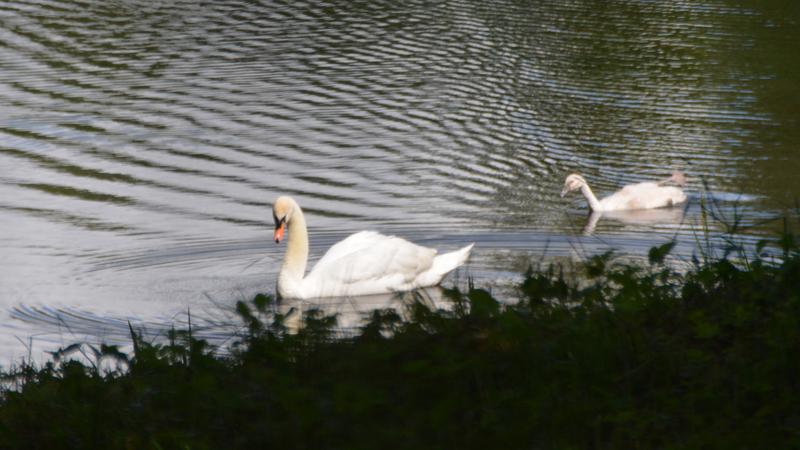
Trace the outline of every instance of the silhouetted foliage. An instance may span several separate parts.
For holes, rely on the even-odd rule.
[[[192,336],[191,329],[171,332],[167,344],[146,343],[131,329],[135,352],[127,356],[114,347],[91,348],[92,365],[64,357],[80,347],[66,348],[42,368],[20,366],[4,374],[7,385],[0,403],[0,448],[204,449],[303,448],[315,449],[466,448],[617,449],[622,448],[797,448],[800,437],[800,253],[792,235],[758,245],[757,254],[777,244],[779,259],[723,257],[678,270],[667,259],[672,243],[651,249],[647,266],[623,262],[610,253],[592,257],[577,274],[566,276],[560,266],[528,271],[518,289],[519,303],[504,306],[484,289],[445,290],[453,309],[435,311],[418,300],[407,311],[381,310],[372,312],[360,333],[346,337],[337,331],[335,318],[313,310],[304,315],[302,328],[290,333],[282,315],[271,315],[272,298],[261,295],[236,307],[248,332],[224,354]],[[100,370],[99,360],[115,360],[118,370]]]

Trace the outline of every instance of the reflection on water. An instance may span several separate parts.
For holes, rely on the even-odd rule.
[[[687,204],[673,207],[644,210],[628,210],[602,212],[593,211],[589,214],[586,224],[583,228],[583,234],[588,235],[593,234],[599,220],[603,219],[608,220],[617,221],[626,225],[635,225],[647,227],[660,226],[671,226],[678,230],[684,224],[685,213],[691,205]]]
[[[278,302],[273,311],[284,316],[287,328],[291,333],[301,326],[303,316],[311,310],[318,310],[328,314],[335,314],[337,318],[337,327],[345,333],[359,330],[364,324],[366,319],[376,310],[393,310],[403,319],[410,319],[413,303],[418,302],[433,310],[452,310],[453,304],[445,298],[443,290],[439,287],[430,287],[414,292],[410,292],[391,294],[369,295],[337,299],[321,299],[300,301]]]
[[[12,317],[0,326],[0,359],[24,355],[28,335],[50,344],[71,340],[68,335],[125,336],[128,321],[160,330],[189,310],[209,320],[208,333],[221,326],[210,318],[224,306],[272,288],[283,249],[269,242],[269,203],[280,194],[291,194],[303,204],[309,220],[312,259],[352,232],[370,228],[447,251],[477,241],[472,260],[462,273],[482,285],[513,282],[529,258],[578,256],[612,246],[636,254],[675,236],[679,255],[690,255],[701,225],[699,200],[676,216],[647,221],[605,215],[592,225],[592,236],[576,236],[588,224],[582,204],[557,197],[565,174],[578,171],[591,179],[598,196],[630,183],[664,176],[676,169],[688,173],[693,199],[706,195],[705,180],[723,216],[741,215],[745,241],[754,242],[766,228],[758,224],[791,205],[800,189],[800,158],[794,157],[800,136],[800,60],[790,57],[800,36],[797,13],[790,0],[689,2],[589,1],[504,2],[272,1],[165,2],[43,0],[0,4],[0,217],[0,313]]]
[[[99,314],[94,311],[70,307],[56,308],[45,306],[16,305],[9,313],[13,319],[37,324],[46,333],[58,332],[64,339],[60,344],[68,345],[76,341],[91,340],[99,336],[104,342],[125,346],[131,345],[130,327],[147,340],[162,338],[169,331],[175,329],[187,329],[191,326],[193,334],[207,340],[216,345],[229,341],[234,336],[240,336],[244,330],[243,323],[234,310],[234,302],[212,303],[213,307],[198,311],[186,310],[162,319],[143,322],[139,318]],[[343,333],[355,332],[364,324],[364,320],[375,310],[393,310],[402,318],[408,319],[412,304],[420,303],[433,310],[451,310],[454,305],[445,298],[443,288],[431,287],[416,291],[342,298],[326,298],[298,301],[275,301],[267,307],[267,321],[274,320],[277,314],[283,316],[283,323],[290,332],[296,332],[301,325],[304,315],[313,310],[336,316],[338,327]]]

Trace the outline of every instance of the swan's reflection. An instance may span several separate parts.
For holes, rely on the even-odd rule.
[[[660,224],[681,224],[684,219],[686,209],[682,207],[633,210],[609,211],[605,212],[594,211],[590,213],[586,224],[583,229],[583,235],[592,235],[600,219],[602,218],[614,220],[622,223],[626,225],[644,225],[644,226]]]
[[[240,318],[234,311],[233,305],[219,305],[215,303],[206,310],[193,309],[190,313],[180,313],[170,318],[148,319],[112,315],[99,315],[87,310],[69,308],[65,309],[40,306],[18,305],[10,311],[11,317],[22,323],[35,324],[38,333],[30,339],[29,348],[20,348],[19,353],[44,354],[73,343],[81,343],[117,345],[127,351],[131,351],[131,328],[147,342],[163,342],[170,331],[192,329],[192,336],[223,348],[240,337],[244,329]],[[404,320],[410,319],[411,305],[418,301],[432,309],[452,309],[453,304],[448,298],[441,287],[437,286],[409,292],[351,297],[274,301],[263,319],[270,321],[276,313],[284,316],[284,325],[291,334],[302,328],[304,314],[316,309],[325,315],[335,315],[337,320],[334,331],[346,335],[357,333],[368,321],[373,311],[392,309]]]
[[[374,310],[394,309],[404,320],[409,319],[410,306],[416,302],[420,302],[432,310],[452,308],[452,303],[444,294],[444,290],[439,285],[413,291],[352,297],[324,298],[304,300],[294,299],[286,299],[278,301],[276,305],[276,312],[284,316],[284,324],[290,332],[294,332],[302,327],[302,320],[306,312],[313,310],[318,310],[326,315],[336,315],[337,321],[337,329],[345,333],[355,331],[364,326]]]

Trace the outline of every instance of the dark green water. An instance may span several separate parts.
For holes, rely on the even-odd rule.
[[[220,309],[255,292],[271,292],[283,249],[271,243],[271,201],[280,194],[292,194],[308,213],[313,259],[349,233],[370,228],[445,250],[476,241],[474,257],[459,277],[472,276],[478,285],[513,282],[531,258],[576,257],[612,246],[632,255],[677,236],[676,256],[687,259],[705,233],[698,200],[711,195],[719,215],[744,218],[738,239],[751,244],[774,227],[762,223],[795,206],[800,190],[800,7],[796,1],[608,1],[444,2],[73,1],[4,2],[0,7],[0,250],[0,350],[5,359],[26,355],[29,341],[44,348],[85,336],[124,340],[129,320],[158,331],[189,310],[212,334]],[[582,172],[597,193],[608,193],[627,183],[665,177],[675,168],[690,176],[688,208],[649,215],[602,217],[588,234],[586,207],[580,198],[558,198],[565,175]],[[336,306],[344,313],[365,309],[371,303],[351,299]],[[725,228],[711,225],[712,239]]]

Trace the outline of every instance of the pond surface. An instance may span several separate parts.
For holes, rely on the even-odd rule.
[[[475,241],[473,258],[448,283],[472,277],[478,286],[510,286],[531,261],[580,257],[610,248],[640,256],[650,247],[677,238],[676,258],[688,259],[704,239],[718,240],[727,227],[703,220],[701,200],[730,223],[741,218],[735,239],[751,244],[775,228],[768,221],[794,206],[800,192],[800,8],[794,0],[641,1],[637,0],[467,1],[187,1],[13,0],[0,5],[0,335],[0,359],[3,363],[86,338],[126,342],[129,322],[156,333],[191,316],[196,330],[222,336],[234,301],[272,291],[284,247],[272,243],[271,203],[280,194],[291,194],[305,209],[310,228],[312,260],[352,232],[370,228],[447,251]],[[688,174],[689,206],[653,214],[589,218],[583,198],[558,196],[566,174],[583,173],[598,194],[609,193],[627,183],[667,177],[673,169]],[[344,314],[392,301],[347,299],[328,303]]]

